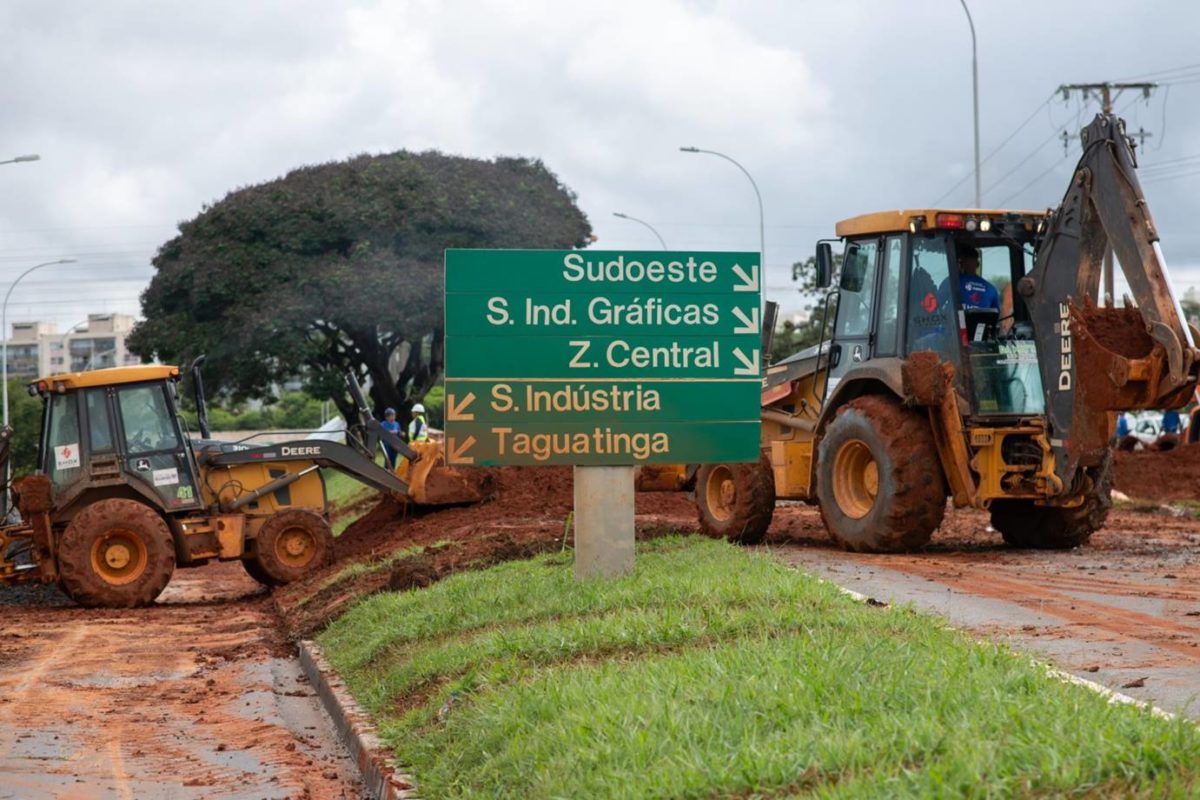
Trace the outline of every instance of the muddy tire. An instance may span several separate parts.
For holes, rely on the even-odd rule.
[[[930,424],[925,415],[902,406],[898,401],[880,396],[865,396],[849,401],[829,424],[819,446],[816,493],[824,522],[833,539],[846,549],[863,552],[899,552],[923,547],[941,523],[945,512],[947,489]]]
[[[991,505],[991,525],[1000,533],[1007,544],[1015,547],[1041,549],[1070,549],[1085,544],[1093,533],[1104,525],[1111,507],[1112,468],[1110,460],[1093,475],[1093,489],[1081,506],[1070,508],[1038,506],[1031,501],[1011,500],[996,500]]]
[[[241,564],[248,575],[257,582],[262,585],[269,587],[281,585],[278,581],[272,579],[270,575],[266,573],[255,558],[251,557],[241,559]]]
[[[76,515],[67,526],[58,547],[58,570],[63,589],[75,602],[86,607],[128,608],[147,605],[153,602],[168,584],[175,567],[175,549],[169,529],[160,514],[144,504],[129,499],[106,499],[89,505]]]
[[[255,566],[268,580],[259,582],[269,585],[281,585],[293,582],[330,563],[333,552],[333,536],[329,525],[322,516],[309,510],[294,509],[279,512],[273,515],[264,523],[257,536],[254,556]],[[246,571],[258,580],[248,565]]]
[[[775,504],[774,477],[765,455],[757,463],[707,464],[700,466],[695,479],[695,494],[701,530],[707,535],[742,544],[758,544],[764,539],[771,521]]]

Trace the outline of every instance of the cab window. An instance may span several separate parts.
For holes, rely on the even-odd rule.
[[[944,236],[922,236],[912,237],[912,262],[908,289],[907,352],[936,351],[957,362],[957,319],[953,305],[954,292],[950,291],[950,253]]]
[[[836,333],[838,337],[865,336],[870,332],[874,295],[876,263],[878,245],[875,240],[848,243],[841,270]]]
[[[903,269],[903,238],[899,236],[889,236],[885,243],[879,314],[880,318],[874,351],[875,356],[894,355],[897,351],[900,275]]]
[[[169,412],[163,387],[157,384],[121,387],[117,393],[118,403],[127,453],[133,455],[152,452],[176,450],[180,448],[179,438]]]
[[[89,448],[91,453],[107,452],[112,450],[114,443],[111,423],[108,413],[105,393],[105,389],[89,389],[86,393],[86,413],[89,431]]]
[[[60,488],[71,484],[79,477],[82,464],[80,446],[80,431],[77,407],[77,396],[73,393],[52,395],[50,399],[49,416],[46,444],[46,471],[55,485]]]

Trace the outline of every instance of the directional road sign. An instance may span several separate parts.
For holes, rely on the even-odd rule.
[[[447,250],[446,255],[446,406],[447,456],[452,464],[499,465],[612,465],[754,461],[759,458],[761,273],[758,253],[501,250]]]

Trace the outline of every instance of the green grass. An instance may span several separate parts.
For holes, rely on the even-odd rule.
[[[415,776],[425,797],[820,797],[1193,796],[1199,792],[1200,731],[1187,721],[1168,722],[1047,677],[1027,659],[996,645],[978,643],[908,609],[878,609],[852,602],[829,585],[788,569],[769,557],[705,539],[672,537],[643,544],[634,576],[610,582],[575,583],[569,555],[556,554],[452,576],[426,590],[376,595],[354,607],[318,637],[329,659],[374,718],[385,741]]]
[[[339,513],[339,509],[343,509],[364,498],[378,491],[336,470],[326,469],[323,473],[326,490],[327,502],[334,507],[332,526],[334,536],[340,536],[357,518],[358,514]]]

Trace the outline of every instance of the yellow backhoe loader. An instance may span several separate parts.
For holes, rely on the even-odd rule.
[[[348,444],[314,438],[276,444],[226,443],[210,439],[198,361],[192,368],[202,439],[189,439],[177,411],[177,366],[140,366],[55,375],[37,380],[30,387],[44,402],[37,472],[14,483],[12,493],[22,521],[0,527],[0,583],[26,580],[60,584],[68,595],[84,606],[126,607],[150,604],[167,585],[175,568],[198,566],[213,560],[240,560],[251,577],[267,585],[287,584],[330,562],[333,546],[322,469],[334,469],[382,492],[411,502],[462,503],[480,500],[487,487],[441,466],[439,451],[418,452],[386,430],[371,416],[358,384],[348,375],[348,386],[362,417],[347,435]],[[407,481],[374,462],[380,439],[401,455]],[[6,461],[12,430],[0,430],[0,469]]]
[[[708,532],[751,543],[765,536],[777,498],[816,502],[832,538],[850,550],[885,551],[914,549],[926,543],[943,518],[948,495],[956,506],[990,510],[992,524],[1011,545],[1059,549],[1081,544],[1103,523],[1109,508],[1114,411],[1182,406],[1193,395],[1200,369],[1199,340],[1174,297],[1153,221],[1138,181],[1133,143],[1120,119],[1102,113],[1081,132],[1084,151],[1060,206],[1048,212],[928,208],[867,214],[837,223],[837,233],[844,245],[838,284],[828,295],[827,308],[837,301],[831,339],[768,367],[763,377],[761,463],[700,465],[694,479],[701,524]],[[1101,264],[1107,247],[1114,249],[1133,295],[1119,307],[1098,307]],[[975,260],[999,297],[998,308],[985,306],[959,270]],[[817,246],[818,283],[829,288],[835,265],[830,243]],[[677,484],[689,478],[686,468],[678,467]]]

